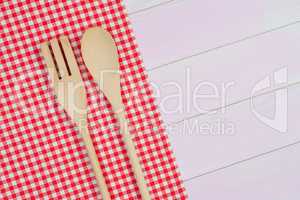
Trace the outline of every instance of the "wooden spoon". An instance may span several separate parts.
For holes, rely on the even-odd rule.
[[[118,53],[117,48],[113,39],[111,35],[106,31],[99,27],[95,27],[89,29],[85,32],[81,41],[81,51],[83,59],[86,65],[93,77],[99,84],[101,90],[105,95],[110,102],[118,120],[120,125],[120,130],[133,170],[137,183],[139,189],[143,200],[149,200],[151,199],[139,160],[136,151],[132,136],[129,131],[127,122],[125,116],[125,110],[121,95],[120,74],[119,68]]]

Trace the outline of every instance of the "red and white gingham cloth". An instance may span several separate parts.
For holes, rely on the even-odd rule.
[[[115,119],[109,104],[94,82],[84,66],[80,57],[80,39],[85,29],[98,25],[108,30],[113,36],[118,46],[122,76],[122,92],[127,111],[127,118],[130,123],[131,131],[134,135],[138,153],[143,163],[147,181],[150,188],[153,199],[186,199],[186,194],[166,135],[150,89],[140,56],[125,12],[120,0],[103,1],[89,0],[67,0],[63,1],[45,0],[30,1],[26,0],[7,0],[0,3],[1,12],[0,17],[1,28],[0,33],[1,62],[0,69],[0,199],[101,199],[101,195],[97,188],[85,148],[76,127],[55,99],[48,74],[39,50],[40,43],[63,34],[70,38],[88,90],[89,114],[89,126],[101,165],[113,199],[141,199],[138,190]]]

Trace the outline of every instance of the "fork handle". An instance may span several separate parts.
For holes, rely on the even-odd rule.
[[[116,113],[116,116],[119,122],[120,128],[120,133],[121,131],[123,141],[125,145],[130,162],[131,163],[134,174],[137,184],[138,187],[142,197],[142,200],[151,200],[150,194],[147,185],[139,159],[137,155],[137,154],[133,140],[133,136],[129,132],[127,120],[126,120],[124,111],[120,111],[122,112]]]
[[[97,181],[98,186],[104,200],[111,200],[110,194],[109,193],[108,188],[105,181],[102,170],[99,163],[98,157],[95,150],[88,128],[86,126],[81,130],[81,134],[85,145],[87,150],[91,165]]]

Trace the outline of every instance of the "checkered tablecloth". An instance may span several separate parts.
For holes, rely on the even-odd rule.
[[[153,199],[186,199],[186,195],[160,116],[154,102],[147,78],[127,16],[121,1],[117,0],[104,1],[88,0],[66,0],[62,1],[46,0],[7,0],[0,2],[0,37],[0,56],[1,60],[0,71],[0,199],[101,199],[83,142],[77,128],[55,99],[49,76],[41,55],[39,47],[40,43],[63,34],[68,35],[72,43],[88,91],[89,115],[89,126],[101,165],[113,199],[141,199],[137,187],[113,113],[109,104],[89,74],[80,57],[80,40],[83,33],[86,28],[98,25],[108,30],[113,36],[118,47],[122,74],[122,93],[132,134],[134,134],[138,153],[143,165]]]

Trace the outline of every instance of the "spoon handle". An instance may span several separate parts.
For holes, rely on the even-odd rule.
[[[142,200],[151,200],[150,194],[148,190],[147,184],[145,180],[142,168],[138,157],[137,154],[133,140],[133,136],[130,134],[127,121],[125,117],[125,115],[124,111],[122,111],[116,114],[116,116],[120,125],[120,131],[122,135],[123,138],[122,138],[126,148],[128,156],[130,160],[137,184],[141,194],[142,198]]]

